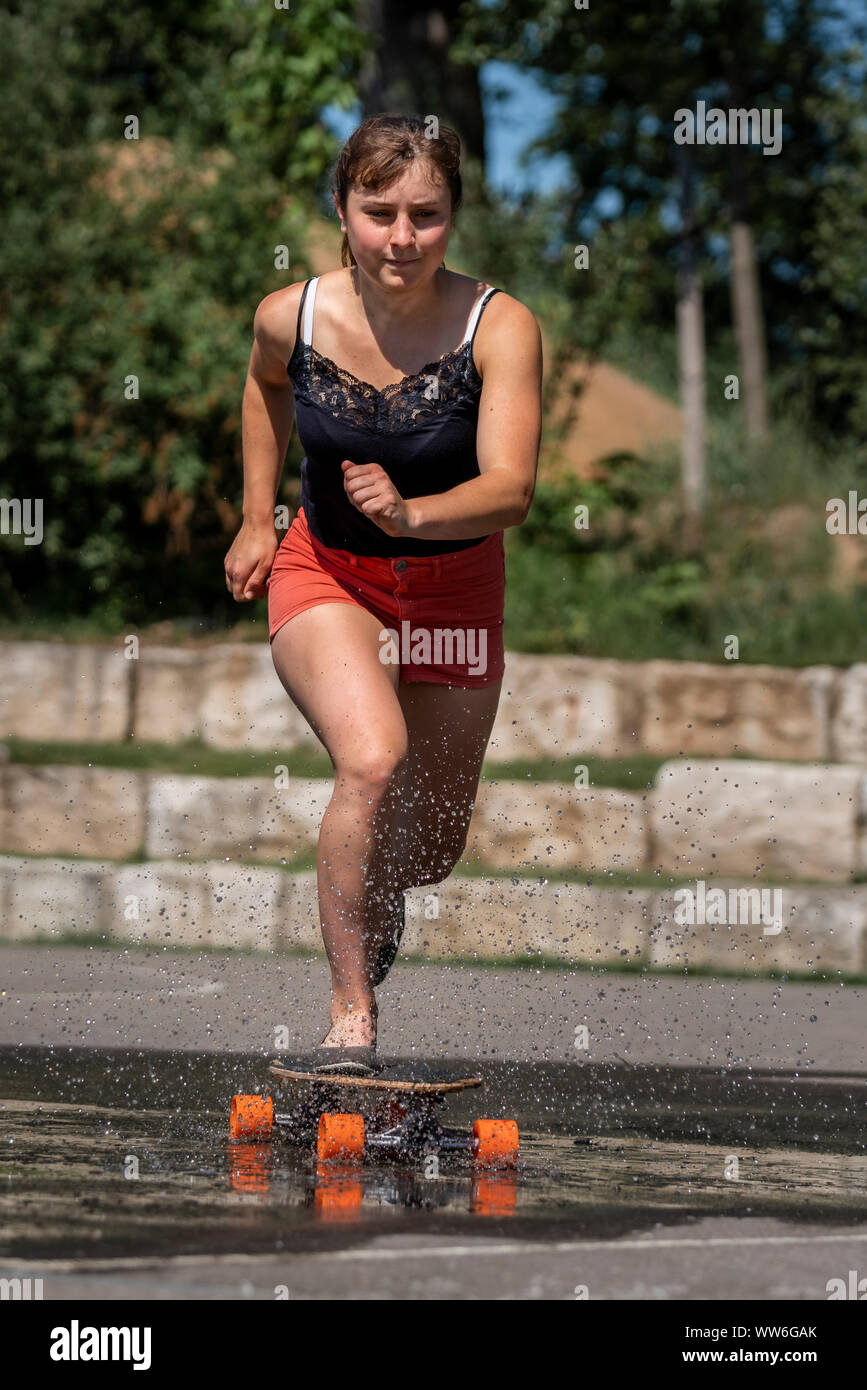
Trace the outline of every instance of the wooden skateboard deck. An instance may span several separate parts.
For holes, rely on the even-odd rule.
[[[269,1072],[284,1081],[347,1089],[432,1097],[439,1096],[481,1086],[484,1082],[479,1075],[455,1075],[454,1070],[441,1069],[442,1074],[437,1075],[435,1066],[423,1063],[417,1068],[410,1064],[384,1065],[381,1070],[367,1076],[348,1073],[330,1073],[313,1072],[291,1062],[269,1065]]]

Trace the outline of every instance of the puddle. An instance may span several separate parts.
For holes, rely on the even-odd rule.
[[[758,1217],[822,1224],[867,1220],[867,1169],[863,1149],[864,1084],[858,1078],[778,1076],[665,1068],[500,1063],[481,1067],[487,1086],[455,1096],[444,1107],[443,1122],[466,1129],[480,1115],[515,1117],[522,1135],[517,1171],[481,1175],[459,1154],[401,1164],[369,1160],[358,1166],[320,1163],[311,1149],[296,1148],[281,1134],[265,1143],[230,1142],[227,1119],[233,1091],[270,1090],[266,1058],[37,1048],[0,1049],[0,1258],[92,1259],[337,1249],[382,1233],[512,1235],[524,1239],[611,1238],[709,1216]],[[275,1081],[276,1110],[287,1109],[287,1097]]]

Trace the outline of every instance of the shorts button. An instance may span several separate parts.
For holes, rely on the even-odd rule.
[[[407,565],[407,561],[402,559],[395,562],[395,567],[397,571],[402,571],[406,569]]]

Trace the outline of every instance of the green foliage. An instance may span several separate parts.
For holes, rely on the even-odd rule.
[[[358,24],[353,5],[345,0],[327,5],[321,0],[294,1],[287,10],[259,3],[247,10],[243,40],[232,53],[225,80],[223,103],[230,146],[259,162],[292,190],[313,191],[335,155],[335,141],[318,117],[319,109],[326,105],[347,106],[355,100],[355,82],[358,66],[368,44]],[[237,0],[220,0],[219,11],[228,25],[238,13]]]
[[[781,411],[807,393],[813,417],[824,429],[864,438],[866,389],[864,216],[867,203],[867,145],[864,127],[865,22],[861,9],[830,0],[647,0],[639,6],[594,4],[577,12],[570,0],[496,0],[469,8],[460,53],[480,63],[492,58],[532,68],[559,101],[557,114],[534,148],[567,159],[573,171],[572,187],[562,196],[562,246],[586,239],[610,220],[620,239],[596,246],[591,263],[629,287],[619,298],[618,319],[633,327],[640,318],[656,327],[672,322],[680,187],[673,113],[704,100],[709,107],[765,108],[782,112],[782,148],[774,155],[723,145],[694,145],[689,151],[696,178],[696,214],[703,252],[701,268],[709,349],[731,330],[727,242],[736,204],[754,231],[771,364],[786,392]],[[626,247],[637,246],[629,227],[641,228],[642,253],[627,270],[622,262]],[[841,47],[843,32],[852,38],[852,52]]]
[[[0,177],[4,194],[0,226],[0,469],[5,497],[44,499],[45,541],[28,547],[21,536],[0,535],[0,598],[12,621],[41,610],[61,619],[89,612],[98,624],[117,629],[157,616],[195,613],[224,616],[227,602],[221,561],[237,528],[241,493],[240,406],[256,305],[264,295],[308,273],[305,245],[316,189],[338,147],[318,120],[322,102],[352,99],[351,59],[363,45],[359,34],[344,43],[342,64],[334,64],[335,34],[352,11],[348,3],[295,5],[291,14],[273,7],[194,3],[105,11],[90,0],[23,4],[0,16],[0,38],[10,64],[0,95]],[[298,25],[309,33],[305,71],[292,66],[279,88],[269,87],[265,136],[256,144],[247,138],[259,95],[259,76],[245,60],[269,42],[285,49]],[[124,139],[124,119],[138,116],[141,139]],[[275,252],[287,246],[289,269],[275,270]],[[139,399],[129,399],[131,378],[138,378]],[[298,143],[292,134],[303,127],[310,137]]]
[[[867,116],[863,103],[863,89],[857,94],[840,84],[830,96],[815,99],[810,107],[830,132],[836,153],[835,161],[820,173],[815,194],[815,225],[812,263],[804,287],[816,307],[811,320],[800,328],[799,343],[809,352],[815,407],[834,422],[845,424],[859,441],[859,477],[867,481],[867,256],[864,231],[867,226]]]
[[[0,496],[44,499],[46,537],[40,547],[0,534],[0,599],[7,624],[83,622],[111,632],[157,620],[186,620],[198,631],[261,616],[261,604],[240,613],[225,594],[221,562],[238,525],[241,490],[240,406],[255,307],[263,295],[306,274],[310,223],[338,146],[319,118],[323,105],[353,103],[365,40],[351,0],[298,0],[290,10],[229,0],[189,0],[107,9],[96,0],[21,0],[0,11],[0,42],[8,61],[0,105]],[[863,232],[867,201],[864,122],[850,69],[830,80],[820,23],[832,0],[745,7],[716,0],[653,0],[638,9],[598,6],[579,12],[564,0],[503,0],[469,6],[465,37],[449,56],[533,63],[564,102],[541,147],[570,157],[576,178],[569,196],[510,201],[493,196],[473,162],[449,257],[528,303],[544,325],[548,345],[545,443],[553,455],[564,423],[551,406],[573,361],[605,355],[672,396],[678,388],[673,338],[672,144],[664,128],[676,106],[719,93],[723,40],[732,35],[752,101],[785,106],[789,133],[780,156],[751,163],[751,208],[772,335],[779,423],[763,451],[745,449],[734,409],[711,391],[710,510],[702,549],[690,544],[679,508],[679,462],[672,456],[611,458],[604,480],[540,486],[526,525],[509,533],[508,643],[516,649],[719,659],[725,634],[738,633],[745,661],[852,661],[862,652],[865,598],[833,588],[823,503],[867,476],[867,353]],[[704,150],[699,202],[704,241],[709,383],[734,367],[726,261],[718,245],[727,228],[728,173],[720,151]],[[293,499],[300,446],[291,445],[281,497]],[[599,217],[598,198],[607,189],[622,197],[623,215]],[[575,529],[575,505],[590,505],[590,531]],[[141,140],[122,138],[128,115],[139,119]],[[275,249],[288,247],[289,268],[275,270]],[[588,268],[575,267],[576,246],[589,247]],[[139,399],[127,399],[126,382],[138,378]]]
[[[741,661],[798,666],[821,663],[846,665],[864,658],[867,587],[840,588],[835,581],[834,542],[824,527],[826,498],[843,493],[839,481],[850,475],[852,458],[838,457],[830,468],[823,452],[792,423],[778,428],[769,444],[744,467],[735,424],[717,428],[711,450],[712,493],[703,532],[695,538],[681,513],[676,482],[679,463],[673,452],[640,459],[625,455],[607,460],[608,477],[600,481],[541,482],[526,523],[507,532],[507,596],[505,636],[509,649],[537,652],[556,651],[624,659],[662,658],[722,661],[728,635],[738,636]],[[589,505],[589,531],[575,530],[575,506]]]

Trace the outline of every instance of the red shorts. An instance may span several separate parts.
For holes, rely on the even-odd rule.
[[[503,627],[505,568],[502,530],[469,548],[430,556],[385,557],[365,556],[323,546],[310,534],[302,508],[291,524],[277,552],[267,581],[270,640],[285,622],[301,612],[320,603],[342,602],[366,609],[382,622],[380,657],[384,664],[399,664],[401,681],[426,681],[471,688],[488,686],[500,680],[504,672]]]

